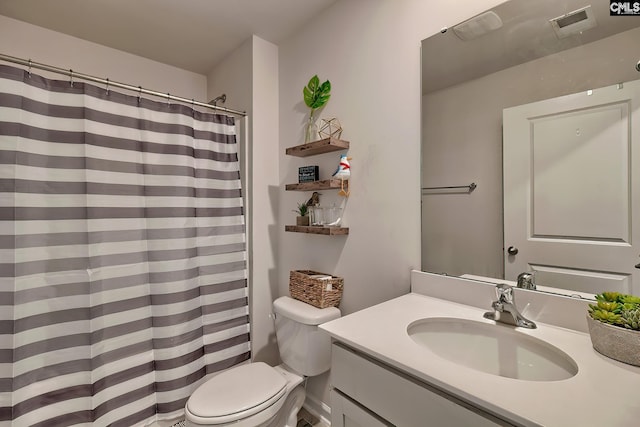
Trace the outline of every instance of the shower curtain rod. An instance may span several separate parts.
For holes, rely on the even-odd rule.
[[[248,113],[241,111],[217,106],[201,102],[186,98],[170,95],[170,94],[142,88],[141,86],[135,86],[89,75],[45,64],[19,58],[0,53],[0,60],[14,63],[29,67],[29,71],[33,68],[39,69],[67,76],[73,80],[75,78],[106,85],[108,88],[112,86],[146,95],[150,95],[195,106],[203,107],[242,117],[246,117]]]

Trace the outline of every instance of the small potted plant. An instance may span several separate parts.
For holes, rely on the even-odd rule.
[[[317,138],[318,131],[314,116],[315,111],[325,105],[331,96],[331,84],[329,80],[321,83],[317,75],[314,75],[303,89],[303,98],[305,103],[310,109],[310,115],[305,130],[305,143],[309,143]]]
[[[640,366],[640,297],[613,292],[604,292],[596,296],[596,304],[590,304],[587,318],[592,344],[597,351],[606,356],[624,363]]]
[[[297,209],[292,211],[298,214],[296,218],[296,225],[299,226],[309,226],[310,224],[309,216],[308,215],[309,211],[306,202],[302,202],[297,204]]]

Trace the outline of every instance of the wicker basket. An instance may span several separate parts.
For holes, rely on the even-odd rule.
[[[336,307],[339,305],[342,296],[344,279],[342,278],[310,270],[291,270],[290,275],[289,289],[291,297],[319,308]],[[318,275],[332,277],[329,279],[319,279],[312,277]]]

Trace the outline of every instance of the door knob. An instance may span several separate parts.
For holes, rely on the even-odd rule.
[[[511,246],[507,249],[507,253],[510,255],[517,255],[518,253],[518,249],[512,246]]]
[[[640,263],[639,263],[635,265],[635,268],[640,269]]]

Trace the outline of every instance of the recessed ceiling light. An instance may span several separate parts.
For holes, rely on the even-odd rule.
[[[453,27],[454,32],[461,40],[469,40],[474,39],[499,28],[503,25],[501,18],[493,11],[488,11],[470,19]]]

